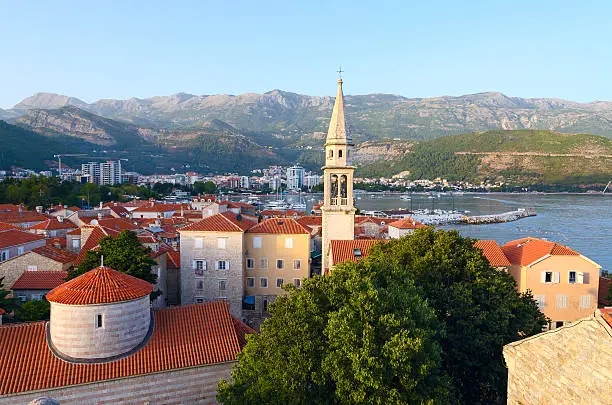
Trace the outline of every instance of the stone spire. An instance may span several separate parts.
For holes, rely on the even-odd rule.
[[[331,144],[345,144],[352,145],[350,136],[347,136],[344,111],[343,95],[342,86],[343,82],[342,78],[338,78],[338,84],[337,93],[334,105],[326,140],[326,145]]]

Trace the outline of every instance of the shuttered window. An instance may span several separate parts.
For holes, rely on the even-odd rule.
[[[556,308],[560,309],[564,309],[568,307],[568,296],[563,294],[561,294],[556,296]]]

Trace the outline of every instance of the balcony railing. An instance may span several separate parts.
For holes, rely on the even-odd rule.
[[[337,205],[344,206],[348,205],[348,198],[331,198],[330,203],[332,205]]]

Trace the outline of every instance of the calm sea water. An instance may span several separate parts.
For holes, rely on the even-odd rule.
[[[470,211],[469,215],[477,215],[499,213],[530,207],[536,208],[537,216],[526,218],[513,222],[497,224],[443,226],[444,229],[458,229],[462,235],[480,239],[492,239],[501,244],[521,237],[532,236],[558,242],[573,248],[601,265],[603,269],[612,271],[612,195],[517,194],[466,194],[462,196],[441,196],[432,200],[423,195],[412,195],[411,201],[400,200],[398,195],[370,194],[358,194],[357,206],[362,210],[379,210],[399,208],[418,209],[430,208],[449,210],[453,207],[458,210]]]

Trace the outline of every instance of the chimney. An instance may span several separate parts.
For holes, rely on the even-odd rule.
[[[35,209],[37,213],[41,214],[43,210],[43,207],[41,206],[36,206]]]
[[[60,216],[57,217],[58,222],[63,223],[64,217],[60,215]]]
[[[161,225],[161,221],[158,219],[156,219],[155,222],[155,226],[160,227]]]
[[[104,219],[103,218],[103,213],[98,213],[97,216],[98,220]]]
[[[99,209],[103,209],[103,205],[102,200],[99,204]]]

